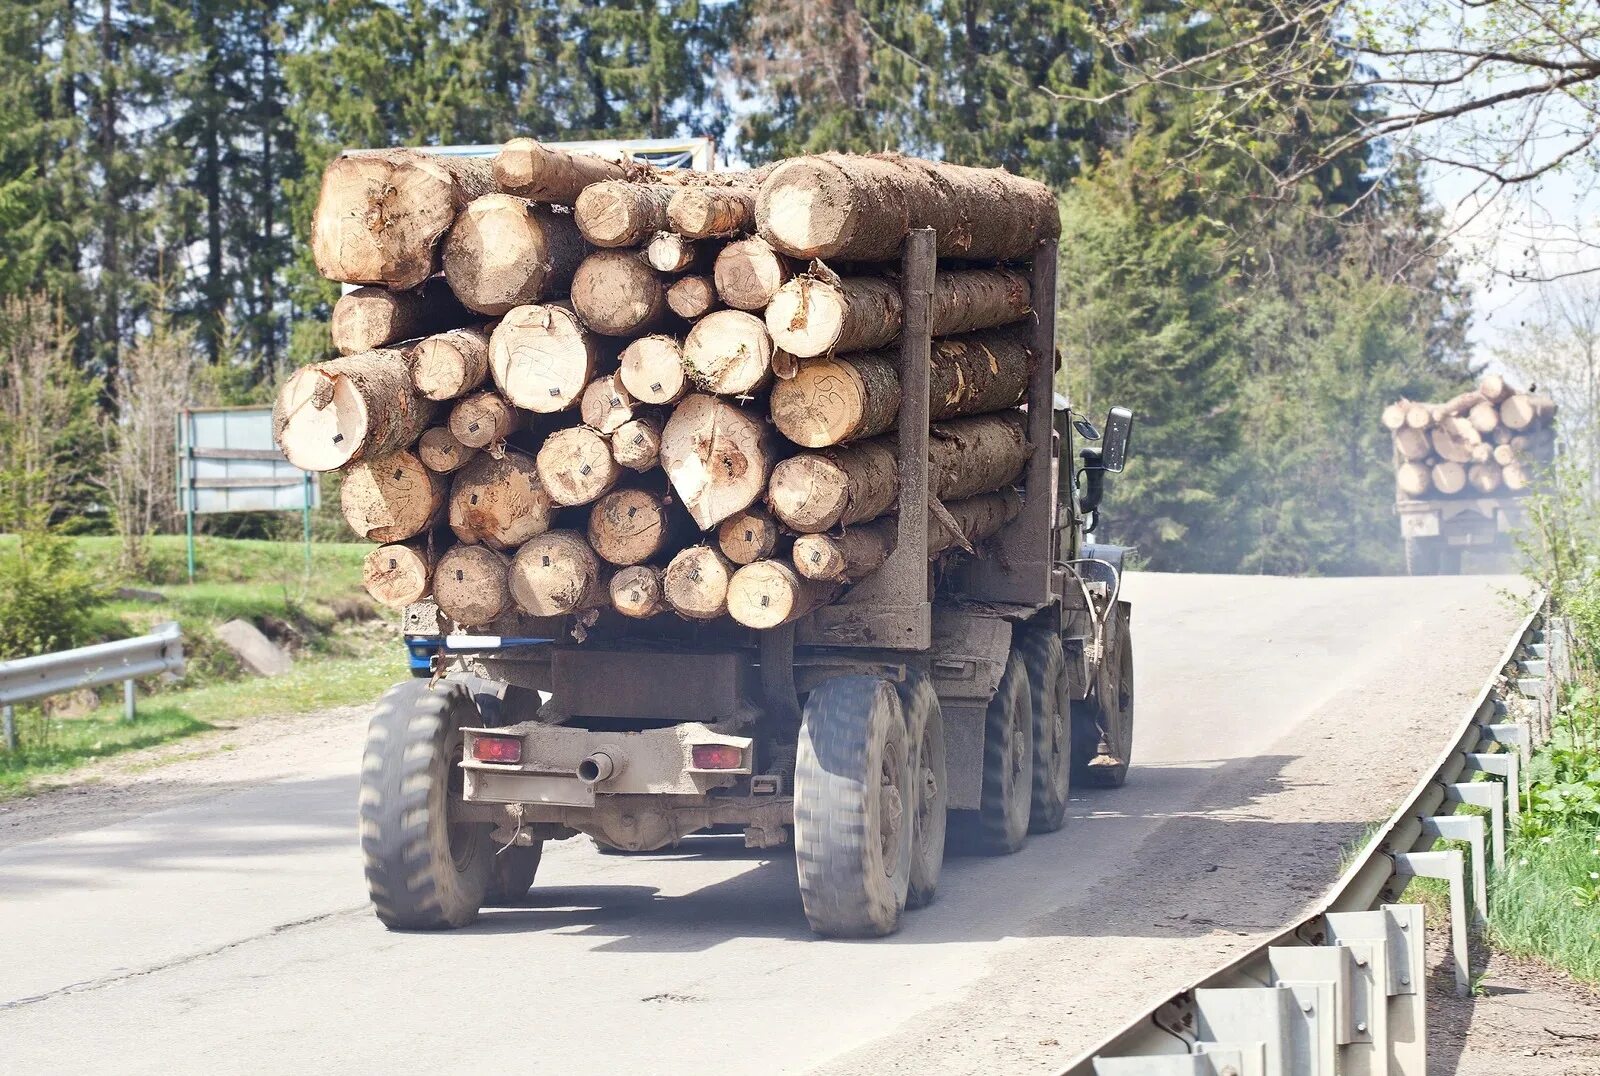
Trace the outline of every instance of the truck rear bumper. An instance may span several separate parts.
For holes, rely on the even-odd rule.
[[[740,777],[752,774],[752,738],[729,736],[698,722],[633,732],[603,732],[532,722],[501,728],[464,730],[465,801],[469,802],[504,803],[548,803],[574,807],[593,806],[596,795],[616,794],[696,796],[736,785]],[[479,740],[520,742],[520,760],[514,763],[481,761]]]

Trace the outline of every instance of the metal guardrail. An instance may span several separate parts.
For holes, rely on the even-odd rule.
[[[1526,766],[1533,744],[1548,735],[1559,681],[1549,670],[1565,668],[1560,624],[1546,621],[1541,595],[1438,760],[1327,894],[1316,911],[1265,943],[1156,1005],[1066,1068],[1068,1076],[1425,1076],[1427,1039],[1423,915],[1420,905],[1398,903],[1412,878],[1443,878],[1449,885],[1452,947],[1456,992],[1463,997],[1469,991],[1468,922],[1481,923],[1487,912],[1487,885],[1504,862],[1506,826],[1520,815]],[[1461,849],[1435,850],[1440,839],[1467,842],[1466,858]],[[1488,814],[1455,814],[1459,803],[1486,809]]]
[[[77,689],[97,687],[118,681],[124,682],[125,717],[132,719],[135,714],[135,680],[167,672],[181,674],[185,665],[180,625],[174,621],[160,624],[152,634],[42,655],[0,662],[0,707],[3,711],[5,749],[16,750],[14,705]]]

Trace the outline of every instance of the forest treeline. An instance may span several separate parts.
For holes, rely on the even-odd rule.
[[[159,415],[129,405],[135,383],[220,401],[262,398],[288,369],[328,354],[327,317],[338,287],[316,276],[305,239],[322,168],[342,147],[497,142],[519,134],[545,139],[713,135],[724,157],[748,165],[813,149],[900,150],[968,163],[1001,162],[1060,191],[1064,226],[1060,273],[1064,386],[1091,415],[1119,402],[1139,413],[1134,460],[1106,507],[1103,538],[1134,543],[1150,567],[1173,570],[1356,573],[1398,568],[1387,443],[1376,414],[1394,397],[1441,398],[1467,378],[1465,295],[1414,166],[1363,146],[1286,189],[1269,173],[1270,161],[1354,124],[1372,104],[1353,89],[1289,88],[1234,147],[1182,93],[1152,84],[1124,94],[1126,70],[1093,29],[1085,0],[822,1],[698,0],[330,0],[11,0],[0,15],[0,476],[17,517],[48,469],[55,522],[92,528],[134,508],[160,525],[149,501],[96,474],[117,445],[103,431],[140,423],[145,442],[164,437]],[[1181,1],[1138,4],[1145,29],[1178,56],[1210,54],[1239,21],[1189,18]],[[42,393],[63,417],[29,425]],[[179,377],[155,360],[164,353],[193,368]],[[133,471],[161,473],[146,444]],[[47,384],[21,385],[23,366]]]

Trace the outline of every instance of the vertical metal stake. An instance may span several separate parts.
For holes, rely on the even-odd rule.
[[[312,548],[312,522],[311,505],[313,494],[312,484],[316,479],[312,473],[306,472],[303,493],[303,536],[305,551],[305,571],[307,578],[311,576],[313,567]]]
[[[1464,865],[1459,851],[1444,851],[1401,853],[1393,855],[1396,873],[1404,876],[1440,878],[1449,882],[1452,946],[1457,997],[1468,997],[1470,992]]]
[[[17,743],[14,712],[14,707],[6,704],[3,708],[3,730],[5,746],[8,752],[15,752],[17,748]]]
[[[126,679],[124,685],[125,720],[132,721],[135,717],[135,702],[136,692],[134,679]]]

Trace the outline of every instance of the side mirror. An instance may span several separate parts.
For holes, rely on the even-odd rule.
[[[1119,473],[1125,468],[1134,416],[1130,409],[1123,407],[1113,407],[1108,411],[1101,447],[1101,466],[1108,472]]]

